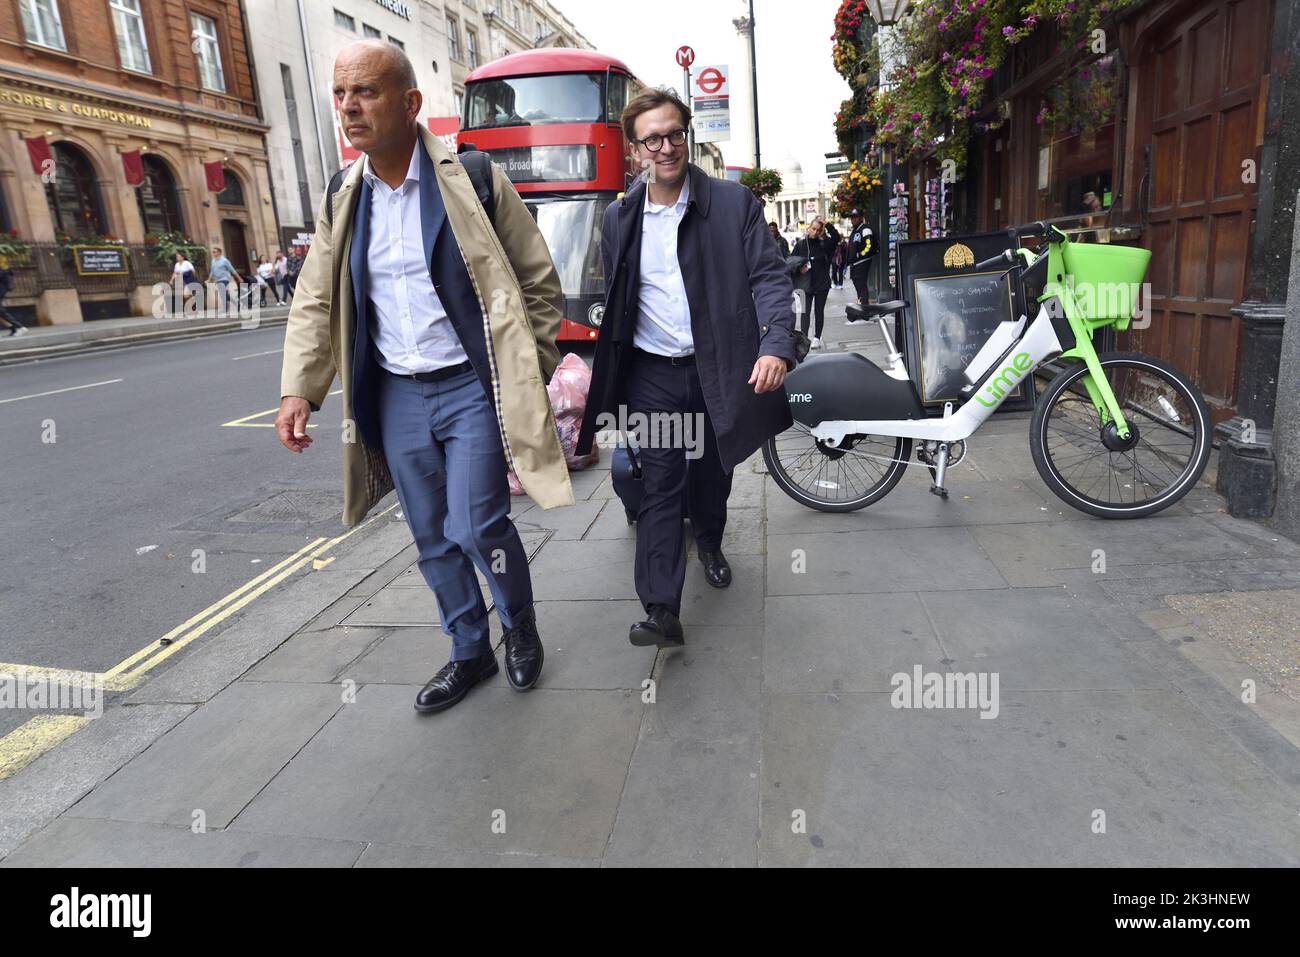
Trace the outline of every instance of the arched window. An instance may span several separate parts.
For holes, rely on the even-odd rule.
[[[52,153],[55,160],[55,176],[46,185],[47,202],[57,231],[73,236],[96,236],[106,233],[104,212],[93,166],[84,152],[73,144],[61,142],[52,144]]]
[[[144,181],[136,190],[140,214],[146,234],[183,231],[183,224],[180,214],[178,197],[174,177],[165,162],[160,157],[145,154],[142,158]]]
[[[245,203],[242,185],[237,175],[230,168],[224,168],[225,188],[217,196],[217,202],[219,206],[244,207]]]

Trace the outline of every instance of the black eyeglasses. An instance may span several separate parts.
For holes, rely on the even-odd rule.
[[[662,148],[665,138],[675,147],[681,147],[686,141],[688,134],[686,129],[680,128],[670,132],[666,136],[661,134],[652,134],[642,139],[635,141],[651,152],[657,152]]]

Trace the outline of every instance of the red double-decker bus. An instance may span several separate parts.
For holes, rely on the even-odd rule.
[[[524,51],[489,63],[468,74],[458,141],[488,152],[507,174],[534,216],[548,244],[564,290],[565,316],[559,336],[561,340],[594,340],[597,336],[603,310],[604,279],[600,253],[600,232],[605,208],[626,189],[634,170],[619,121],[625,105],[644,88],[622,61],[593,51],[555,48]]]

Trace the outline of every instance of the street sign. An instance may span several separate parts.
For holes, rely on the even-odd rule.
[[[676,61],[683,69],[687,69],[693,64],[695,57],[694,50],[689,46],[684,45],[677,50],[676,57]]]
[[[730,140],[729,81],[729,67],[725,64],[700,67],[690,81],[691,105],[693,112],[692,126],[697,142],[717,142]]]
[[[702,95],[714,95],[725,89],[727,81],[726,77],[717,67],[710,67],[699,71],[696,77],[696,86]]]

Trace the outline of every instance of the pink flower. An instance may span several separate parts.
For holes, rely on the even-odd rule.
[[[913,112],[910,118],[914,121],[919,121],[923,116],[918,112]]]
[[[1010,36],[1015,32],[1013,27],[1009,26],[1002,27],[1002,32],[1004,36]]]

